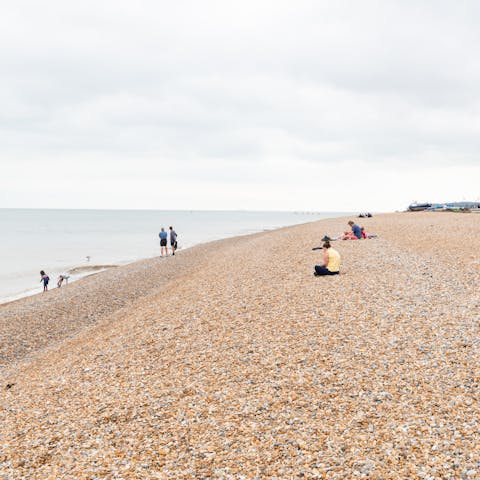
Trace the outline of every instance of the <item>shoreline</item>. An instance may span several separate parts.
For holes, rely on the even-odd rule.
[[[75,271],[69,279],[67,284],[61,287],[62,288],[74,284],[83,279],[92,276],[117,268],[125,267],[125,266],[162,257],[158,256],[154,256],[152,257],[146,257],[122,263],[109,265],[92,265],[92,267],[82,266],[73,267],[65,272],[68,273]],[[21,292],[3,297],[0,296],[0,309],[4,306],[21,300],[39,295],[44,295],[45,292],[42,291],[42,285],[23,292]],[[208,242],[203,242],[179,249],[177,255],[182,251],[184,251],[199,245],[205,245],[219,240],[213,240]],[[51,278],[49,285],[53,285],[49,289],[47,293],[57,290],[56,280]],[[244,233],[236,236],[252,235],[256,233]],[[224,240],[236,237],[226,237],[220,240]],[[82,274],[75,274],[79,271],[86,271]],[[264,230],[261,232],[265,232],[271,230]],[[167,257],[173,256],[170,253]]]
[[[248,235],[275,230],[301,224],[314,222],[319,220],[311,219],[307,219],[304,223],[300,223],[278,227],[264,227],[260,229],[251,228],[247,228],[245,232],[239,231],[232,235],[228,235],[208,240],[203,240],[195,241],[179,248],[178,252],[187,250],[198,245],[207,244],[211,242]],[[5,305],[18,300],[39,294],[43,294],[42,286],[33,286],[29,289],[0,296],[0,306]],[[93,271],[103,265],[93,265],[83,264],[75,266],[71,265],[62,269],[57,267],[54,273],[59,274],[63,272],[68,273],[79,270],[89,270],[83,275],[74,275],[69,279],[69,283],[73,283],[87,276],[93,275],[100,272]],[[119,262],[107,267],[119,267],[150,259],[157,258],[157,254],[153,256],[147,256]],[[314,216],[325,214],[330,215],[330,212],[304,212],[303,215],[308,214]],[[56,288],[56,277],[49,280],[52,287],[49,291]],[[337,213],[342,216],[324,217],[327,218],[340,218],[345,215],[343,211]],[[299,215],[299,212],[270,212],[272,213],[290,213],[293,215]],[[249,213],[268,213],[268,212],[246,212]],[[62,209],[50,209],[54,211],[62,211]],[[29,211],[33,209],[17,209]],[[108,212],[108,210],[98,210],[104,212]],[[85,211],[80,208],[79,212]],[[16,209],[6,209],[10,211]],[[336,215],[336,211],[331,213]],[[236,213],[242,213],[241,210]]]
[[[75,298],[75,309],[86,310],[78,305],[83,303],[78,299],[78,295],[85,293],[92,299],[101,312],[100,315],[88,314],[85,321],[81,321],[79,327],[73,329],[60,337],[54,344],[69,338],[91,324],[90,317],[102,318],[107,314],[114,314],[119,310],[147,295],[161,284],[165,283],[161,277],[162,271],[157,272],[157,267],[162,268],[165,262],[169,261],[166,278],[167,282],[179,275],[184,275],[187,268],[187,262],[197,265],[202,263],[202,254],[207,253],[212,254],[219,245],[229,246],[250,239],[319,222],[310,222],[251,233],[246,233],[181,248],[175,256],[162,257],[156,256],[134,261],[112,268],[86,275],[60,288],[51,288],[47,293],[39,292],[5,303],[0,303],[0,310],[6,317],[4,321],[0,318],[0,331],[14,325],[10,320],[18,319],[17,310],[30,316],[33,310],[42,307],[40,318],[48,320],[49,328],[55,331],[58,318],[53,323],[51,310],[59,309],[62,315],[65,316],[64,304]],[[147,288],[126,288],[119,293],[114,291],[114,284],[129,276],[146,275],[155,282]],[[9,362],[5,363],[5,357],[0,343],[0,376],[3,370],[7,370]],[[34,354],[41,352],[43,348],[48,348],[51,343],[39,341],[40,347],[34,347]],[[27,332],[18,331],[16,335],[28,344]],[[114,294],[119,303],[113,303],[111,308],[105,308],[107,303],[111,299]],[[339,220],[338,216],[323,220]],[[181,263],[180,271],[176,271],[176,266]],[[9,309],[14,311],[9,316]],[[48,336],[57,335],[50,332]],[[20,354],[19,361],[24,360]],[[85,309],[91,311],[94,307]],[[29,351],[28,358],[32,355]]]
[[[73,274],[68,280],[68,282],[60,288],[63,288],[84,278],[101,273],[110,269],[122,266],[120,265],[97,266],[93,266],[93,268],[85,267],[74,267],[73,270],[81,269],[86,271],[80,274]],[[0,297],[0,310],[5,305],[21,300],[25,298],[44,294],[41,286],[34,289],[3,297]],[[49,288],[48,292],[57,288],[52,286],[56,283],[54,279],[50,279],[52,288]],[[65,272],[70,274],[70,271]]]
[[[8,308],[10,317],[1,319],[2,394],[5,447],[0,458],[0,468],[13,478],[76,478],[117,476],[125,479],[144,478],[338,478],[476,478],[480,453],[477,431],[480,412],[478,373],[480,366],[479,280],[480,216],[404,213],[379,215],[361,222],[377,239],[334,242],[343,259],[340,276],[313,277],[313,265],[321,260],[321,253],[311,250],[325,234],[332,236],[346,229],[346,216],[198,245],[178,256],[142,261],[86,278],[67,291],[23,299]]]
[[[218,211],[214,212],[196,211],[138,210],[90,210],[0,209],[0,221],[4,223],[7,231],[0,243],[9,254],[0,275],[0,296],[8,301],[41,290],[38,273],[42,268],[50,276],[54,287],[59,274],[77,266],[88,266],[92,264],[124,264],[155,256],[159,253],[158,246],[157,226],[174,224],[180,231],[180,246],[184,249],[197,244],[242,234],[254,233],[262,230],[309,222],[322,218],[350,215],[350,212],[315,212],[309,215],[293,212]]]

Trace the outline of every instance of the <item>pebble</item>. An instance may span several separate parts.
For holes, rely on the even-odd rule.
[[[55,291],[0,306],[1,416],[0,479],[157,479],[423,478],[428,479],[479,478],[479,402],[479,268],[472,261],[480,250],[480,215],[448,213],[398,213],[361,220],[368,232],[379,234],[377,239],[334,243],[343,257],[342,274],[332,278],[314,278],[313,266],[322,256],[310,248],[319,244],[326,231],[333,236],[345,230],[347,219],[333,219],[197,246],[164,260],[151,259],[100,273]]]

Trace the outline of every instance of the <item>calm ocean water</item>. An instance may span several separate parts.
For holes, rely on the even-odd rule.
[[[39,270],[45,270],[51,279],[50,288],[54,288],[59,274],[73,271],[72,280],[90,272],[100,265],[122,264],[159,255],[158,232],[162,226],[167,230],[171,224],[177,232],[179,248],[187,248],[203,242],[313,221],[324,218],[348,215],[340,212],[319,213],[224,211],[180,211],[65,210],[21,209],[0,209],[0,222],[2,229],[0,248],[2,255],[0,274],[0,302],[9,300],[41,291]]]

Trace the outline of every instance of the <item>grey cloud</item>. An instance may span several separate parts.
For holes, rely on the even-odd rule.
[[[280,158],[320,165],[336,162],[362,162],[399,168],[403,164],[478,164],[480,106],[477,92],[480,76],[478,19],[480,7],[473,1],[463,1],[454,6],[448,1],[302,1],[222,2],[125,2],[53,2],[47,5],[21,0],[5,7],[0,23],[0,59],[5,71],[0,78],[0,120],[1,158],[61,157],[67,163],[83,153],[86,162],[151,162],[164,158],[186,166],[205,161],[207,176],[217,173],[220,182],[232,178],[227,172],[238,171],[238,178],[250,178],[241,170]]]

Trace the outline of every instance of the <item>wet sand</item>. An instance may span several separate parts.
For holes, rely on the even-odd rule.
[[[60,289],[0,306],[1,423],[0,472],[6,479],[56,479],[285,478],[480,479],[480,407],[479,402],[480,354],[480,215],[447,213],[398,213],[357,220],[378,239],[334,243],[343,258],[342,274],[333,278],[313,277],[313,264],[321,260],[321,251],[311,251],[325,234],[333,236],[346,229],[346,219],[332,219],[198,246],[168,258],[142,261],[90,276]]]

